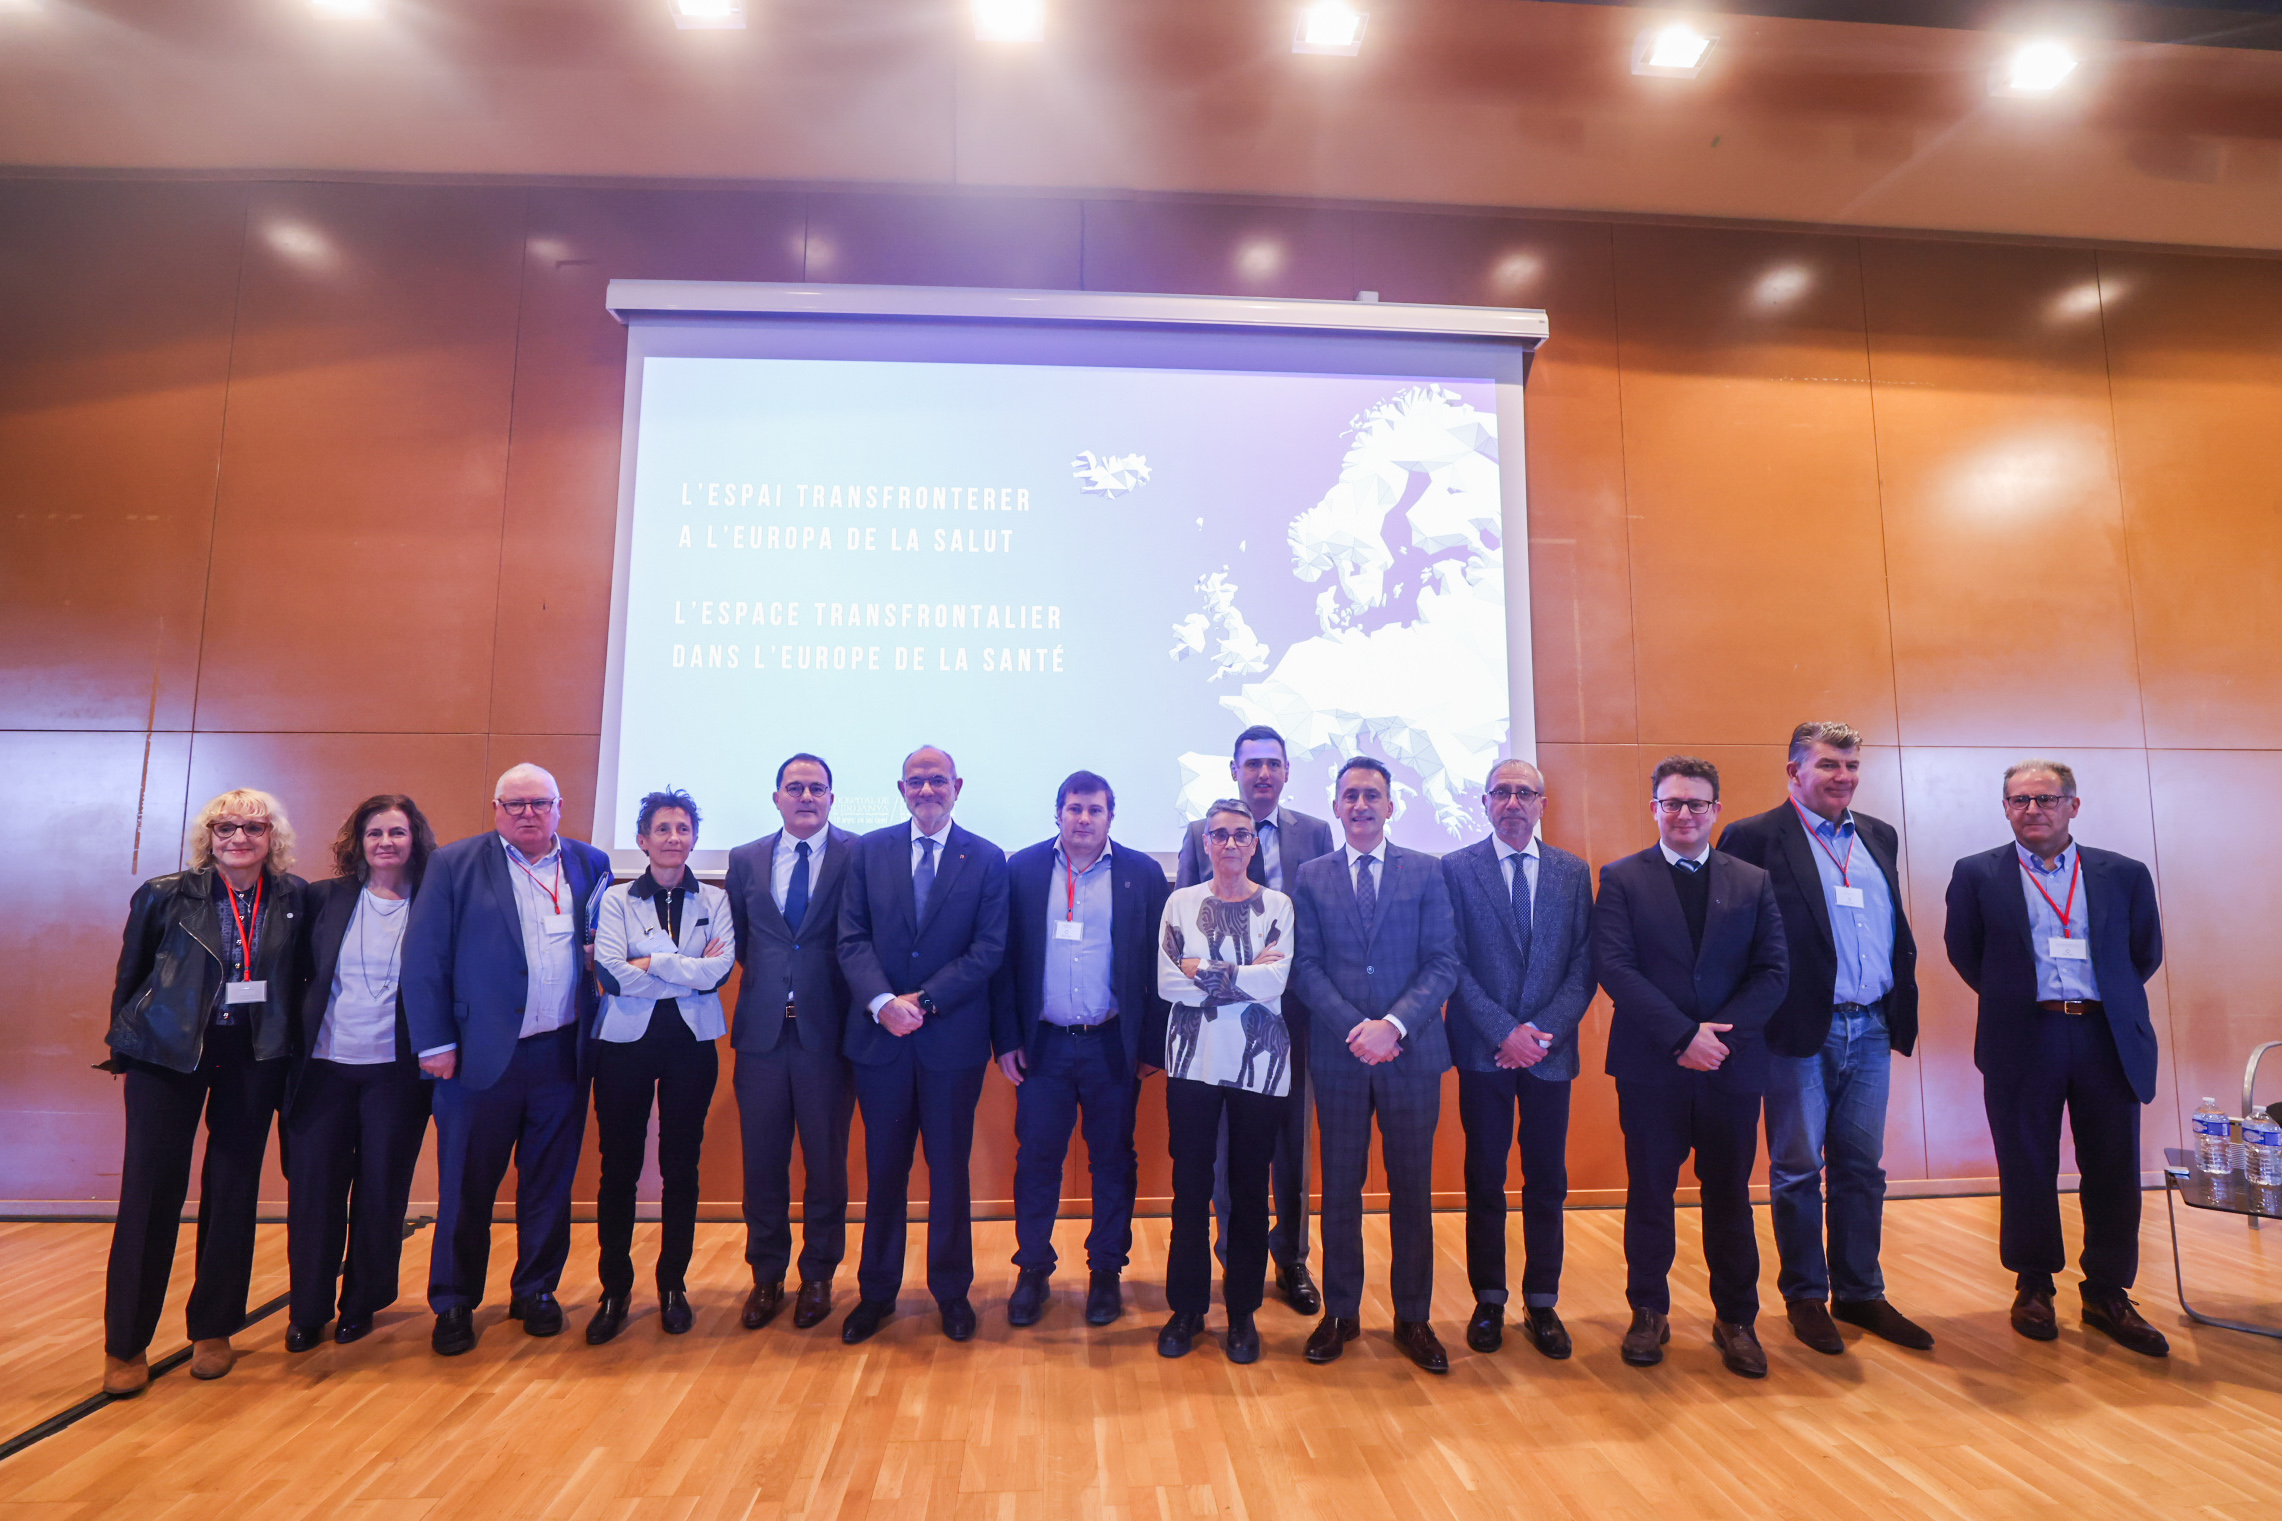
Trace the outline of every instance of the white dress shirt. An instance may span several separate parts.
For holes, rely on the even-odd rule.
[[[1525,902],[1533,909],[1540,878],[1541,862],[1540,843],[1534,833],[1527,845],[1517,851],[1493,834],[1492,840],[1509,896],[1513,895],[1514,882],[1513,875],[1516,870],[1523,871],[1526,884]]]
[[[772,873],[771,888],[773,899],[781,914],[785,908],[792,879],[798,863],[798,846],[803,843],[809,845],[810,881],[812,900],[828,841],[829,826],[818,828],[815,834],[804,842],[792,835],[789,830],[781,830],[772,857]]]
[[[1386,890],[1386,845],[1383,839],[1381,845],[1370,853],[1359,852],[1350,844],[1341,845],[1340,853],[1348,865],[1351,891],[1360,885],[1361,860],[1368,859],[1373,861],[1373,886],[1382,899]],[[1407,1038],[1407,1028],[1397,1016],[1389,1014],[1380,1016],[1396,1028],[1399,1034]]]
[[[1676,866],[1683,860],[1689,860],[1695,862],[1699,868],[1707,864],[1712,848],[1708,843],[1698,855],[1683,857],[1660,839],[1658,847],[1668,864]]]

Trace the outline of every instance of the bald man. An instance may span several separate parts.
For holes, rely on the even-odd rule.
[[[503,773],[494,789],[494,829],[440,848],[431,858],[412,906],[402,953],[402,994],[412,1041],[424,1073],[435,1080],[439,1196],[429,1283],[435,1353],[455,1356],[475,1346],[473,1312],[484,1295],[493,1205],[511,1159],[516,1166],[516,1257],[509,1312],[533,1337],[559,1334],[564,1316],[554,1296],[569,1246],[572,1183],[583,1135],[586,1052],[596,1013],[590,905],[613,880],[604,852],[560,835],[561,791],[547,771],[525,763]]]

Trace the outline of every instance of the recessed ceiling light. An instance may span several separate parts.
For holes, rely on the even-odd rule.
[[[2042,40],[2025,43],[1991,70],[1990,93],[2002,96],[2041,98],[2053,94],[2076,69],[2078,61],[2071,49],[2059,41]]]
[[[1047,9],[1043,0],[973,0],[973,18],[975,35],[978,40],[990,42],[1035,42],[1043,39]]]
[[[310,0],[311,8],[322,16],[353,19],[369,19],[379,17],[383,8],[382,0]]]
[[[1368,13],[1355,10],[1337,0],[1324,1],[1301,9],[1297,14],[1293,44],[1294,53],[1345,56],[1359,56]]]
[[[669,0],[669,8],[678,29],[743,29],[747,24],[742,0]]]
[[[1684,23],[1673,23],[1641,32],[1636,38],[1632,59],[1632,72],[1637,75],[1685,78],[1696,77],[1717,40]]]

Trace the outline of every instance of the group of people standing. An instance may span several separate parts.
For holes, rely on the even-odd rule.
[[[1286,806],[1287,747],[1265,726],[1237,736],[1229,796],[1188,827],[1171,882],[1154,857],[1115,842],[1112,784],[1081,769],[1057,790],[1054,836],[1009,855],[952,821],[964,781],[944,750],[914,750],[897,782],[909,821],[858,837],[831,824],[832,771],[820,756],[793,755],[775,775],[781,829],[733,850],[722,886],[689,870],[701,810],[685,792],[650,793],[636,819],[645,872],[617,883],[601,850],[561,836],[555,779],[525,764],[499,778],[492,830],[442,847],[410,797],[370,797],[342,825],[326,882],[292,876],[294,832],[274,797],[241,789],[208,802],[188,831],[189,869],[146,882],[133,897],[113,1002],[108,1068],[124,1075],[126,1151],[106,1299],[106,1391],[138,1393],[161,1309],[200,1116],[207,1130],[189,1323],[194,1377],[223,1377],[246,1313],[261,1162],[275,1115],[289,1185],[290,1351],[358,1340],[395,1295],[411,1174],[433,1113],[440,1191],[427,1289],[437,1354],[473,1348],[499,1188],[517,1170],[509,1314],[535,1337],[560,1333],[572,1192],[590,1093],[600,1140],[599,1295],[586,1340],[616,1337],[632,1309],[635,1192],[656,1111],[663,1229],[654,1276],[661,1330],[686,1333],[700,1152],[726,1034],[743,1146],[748,1330],[773,1321],[795,1271],[794,1326],[825,1320],[846,1246],[851,1113],[863,1112],[867,1185],[855,1299],[840,1336],[858,1344],[893,1316],[904,1275],[913,1157],[928,1161],[926,1283],[949,1339],[975,1334],[969,1157],[978,1098],[993,1060],[1017,1093],[1013,1326],[1035,1325],[1049,1308],[1064,1158],[1082,1130],[1092,1171],[1085,1321],[1121,1316],[1137,1178],[1134,1118],[1148,1079],[1162,1072],[1174,1195],[1160,1354],[1185,1356],[1204,1335],[1218,1253],[1227,1358],[1254,1361],[1267,1284],[1315,1324],[1303,1356],[1326,1364],[1361,1333],[1363,1191],[1374,1124],[1389,1193],[1394,1344],[1429,1372],[1449,1368],[1432,1323],[1431,1157],[1445,1072],[1458,1068],[1473,1351],[1498,1351],[1508,1317],[1506,1173],[1517,1139],[1523,1176],[1520,1331],[1548,1358],[1572,1354],[1559,1303],[1570,1099],[1587,1005],[1603,989],[1627,1167],[1625,1362],[1652,1366],[1664,1355],[1680,1166],[1695,1163],[1717,1347],[1731,1372],[1764,1376],[1750,1182],[1764,1108],[1780,1289],[1793,1334],[1817,1352],[1844,1354],[1840,1320],[1918,1350],[1934,1338],[1888,1302],[1879,1264],[1888,1070],[1916,1041],[1916,960],[1891,825],[1853,810],[1863,738],[1843,723],[1794,731],[1782,805],[1719,832],[1720,774],[1703,759],[1670,756],[1649,775],[1653,847],[1592,872],[1539,835],[1547,787],[1527,760],[1499,762],[1482,787],[1490,838],[1439,858],[1389,842],[1393,781],[1369,756],[1342,765],[1328,822]],[[2156,1051],[2143,988],[2162,955],[2153,883],[2143,864],[2072,840],[2081,800],[2065,763],[2030,759],[2004,772],[2000,804],[2013,840],[1955,864],[1945,934],[1950,961],[1980,998],[1976,1054],[2002,1181],[2001,1261],[2015,1274],[2014,1329],[2050,1341],[2062,1244],[2057,1182],[2064,1110],[2084,1183],[2083,1322],[2148,1356],[2168,1350],[2128,1297],[2137,1268],[2139,1108],[2153,1096]],[[1322,1285],[1309,1269],[1309,1143],[1320,1144]],[[789,1181],[796,1139],[805,1172],[796,1261]],[[719,991],[742,968],[733,1020]]]

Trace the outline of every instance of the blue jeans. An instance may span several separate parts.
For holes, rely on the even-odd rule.
[[[1834,1016],[1822,1052],[1802,1059],[1772,1055],[1765,1099],[1772,1222],[1780,1259],[1778,1290],[1784,1300],[1859,1302],[1885,1297],[1879,1262],[1885,1177],[1881,1164],[1891,1066],[1891,1046],[1882,1008]],[[1825,1253],[1826,1188],[1829,1244]]]

